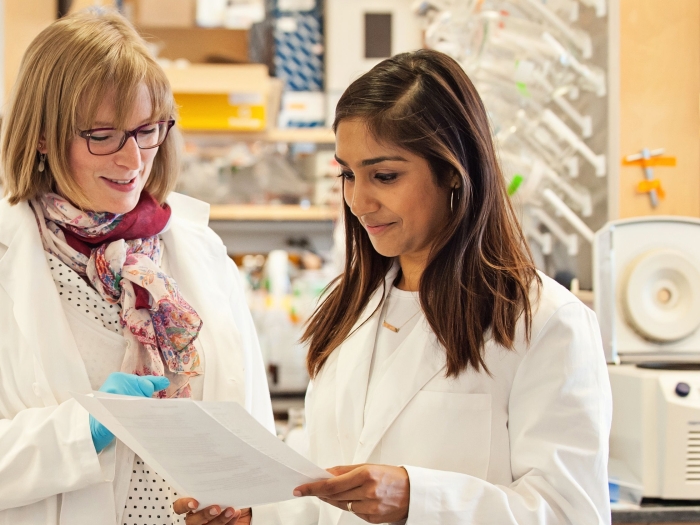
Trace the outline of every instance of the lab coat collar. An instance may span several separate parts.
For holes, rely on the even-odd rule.
[[[13,313],[24,338],[35,357],[37,380],[36,391],[46,406],[56,405],[71,398],[69,391],[88,394],[92,391],[85,368],[46,261],[34,213],[26,201],[11,207],[6,200],[0,200],[0,244],[7,247],[6,252],[0,245],[0,284],[13,302]],[[221,318],[229,310],[215,308],[219,304],[224,304],[230,300],[220,283],[221,276],[229,269],[222,267],[221,274],[212,275],[200,269],[214,267],[210,263],[218,258],[225,261],[212,247],[225,251],[224,245],[210,242],[214,234],[206,232],[209,209],[207,204],[182,195],[172,194],[167,199],[174,212],[170,226],[162,235],[167,250],[171,273],[182,294],[209,325],[232,327],[224,333],[213,334],[209,329],[200,331],[200,343],[204,348],[221,347],[215,352],[207,352],[208,360],[205,364],[204,399],[225,395],[227,399],[237,400],[245,406],[245,370],[239,363],[244,363],[242,335],[236,330],[233,318]]]
[[[396,350],[391,363],[379,380],[365,412],[364,426],[359,437],[352,464],[359,464],[369,461],[370,456],[396,418],[411,400],[425,385],[432,378],[445,369],[446,359],[444,348],[440,345],[427,320],[422,318],[403,342]],[[367,384],[363,389],[367,390]]]
[[[199,344],[206,354],[203,400],[226,399],[239,402],[242,406],[246,406],[245,391],[245,366],[251,366],[246,362],[242,336],[229,309],[223,309],[218,306],[230,302],[230,289],[222,286],[222,282],[230,270],[225,264],[230,264],[222,255],[227,251],[222,242],[212,242],[213,232],[208,231],[209,205],[205,203],[183,195],[173,193],[166,200],[173,210],[171,225],[161,236],[168,252],[168,264],[170,272],[182,294],[204,321],[204,326],[209,328],[201,330],[198,336]],[[226,330],[215,330],[210,327],[226,327]],[[219,267],[219,271],[203,271],[207,269]]]
[[[366,462],[386,431],[406,405],[425,384],[446,366],[444,353],[426,321],[419,322],[396,352],[394,361],[379,382],[365,416],[365,407],[370,368],[381,314],[379,304],[390,291],[399,268],[396,263],[386,275],[384,289],[380,288],[374,293],[347,340],[340,346],[336,371],[337,394],[336,399],[336,417],[343,460],[347,465]],[[415,352],[416,347],[424,350]]]
[[[23,202],[11,207],[5,199],[0,202],[0,242],[8,248],[0,260],[0,284],[12,301],[15,318],[24,338],[35,357],[37,378],[36,391],[48,407],[70,399],[70,390],[88,394],[91,389],[85,368],[60,301],[59,295],[55,290],[55,285],[46,261],[35,216],[28,203]]]
[[[336,374],[337,387],[336,406],[336,416],[343,459],[346,464],[351,464],[364,423],[364,410],[370,366],[380,314],[378,307],[384,297],[384,293],[390,289],[398,271],[398,265],[394,264],[385,277],[383,289],[381,285],[374,293],[350,333],[351,334],[336,351],[338,355]]]

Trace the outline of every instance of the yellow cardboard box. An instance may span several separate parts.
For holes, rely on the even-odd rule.
[[[194,64],[184,68],[170,67],[165,69],[173,90],[176,102],[179,107],[179,126],[184,130],[217,131],[263,131],[266,127],[267,103],[270,85],[267,67],[261,64],[231,65],[205,64]]]

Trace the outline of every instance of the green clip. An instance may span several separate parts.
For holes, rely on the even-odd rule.
[[[511,180],[507,188],[507,192],[509,196],[513,196],[517,191],[524,181],[524,177],[520,174],[515,174]]]

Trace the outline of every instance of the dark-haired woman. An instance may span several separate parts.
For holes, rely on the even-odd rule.
[[[593,313],[553,280],[537,273],[510,204],[493,145],[486,113],[475,88],[457,63],[443,54],[425,50],[388,59],[350,85],[337,106],[335,124],[338,161],[342,167],[347,242],[345,270],[312,318],[304,337],[309,344],[308,367],[313,380],[305,399],[311,459],[335,475],[332,479],[298,487],[294,496],[317,496],[253,509],[253,524],[312,524],[391,523],[406,520],[409,525],[523,525],[606,524],[611,522],[606,470],[611,409],[610,390],[597,322]]]

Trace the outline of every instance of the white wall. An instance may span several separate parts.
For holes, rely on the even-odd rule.
[[[325,85],[329,101],[328,113],[331,122],[337,100],[348,85],[355,79],[381,61],[383,59],[364,59],[364,13],[392,13],[392,53],[395,54],[422,48],[422,28],[420,20],[411,10],[412,0],[326,0],[325,11],[326,68]]]

